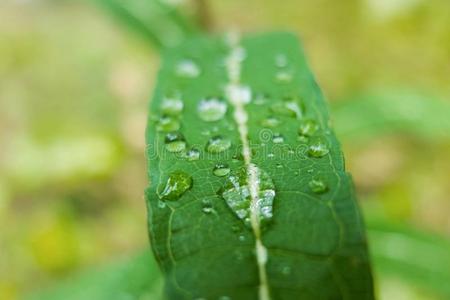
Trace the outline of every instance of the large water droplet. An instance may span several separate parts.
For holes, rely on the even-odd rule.
[[[217,98],[210,98],[202,100],[201,100],[198,106],[198,113],[201,119],[204,121],[210,122],[217,121],[223,118],[227,110],[227,104],[223,101],[222,101]]]
[[[181,77],[190,78],[194,78],[199,76],[201,71],[197,64],[193,61],[188,59],[180,61],[176,67],[176,74]]]
[[[176,116],[180,114],[182,112],[184,105],[183,101],[180,99],[175,97],[171,98],[164,98],[161,105],[161,109],[162,113],[167,115]]]
[[[309,145],[308,150],[307,152],[310,157],[319,158],[324,156],[329,153],[329,149],[325,140],[321,138],[316,138],[311,141]]]
[[[177,200],[187,191],[192,187],[193,181],[191,176],[186,173],[182,171],[176,171],[171,173],[170,173],[166,182],[159,185],[158,190],[158,195],[160,199],[165,200],[171,200],[169,201]]]
[[[200,155],[200,151],[197,149],[194,148],[187,151],[185,156],[188,161],[194,161],[199,160]]]
[[[230,173],[230,169],[228,165],[223,163],[218,163],[220,164],[216,164],[213,170],[213,174],[216,176],[221,177],[228,175]]]
[[[298,130],[299,135],[302,136],[309,137],[313,135],[318,129],[318,125],[316,121],[309,119],[307,120],[302,120],[300,123]]]
[[[167,134],[165,138],[165,142],[166,150],[170,152],[180,152],[185,150],[186,148],[186,142],[182,134],[178,132],[172,132]]]
[[[323,180],[317,179],[312,179],[308,184],[311,190],[315,193],[320,194],[324,193],[328,190],[328,186],[327,185]]]
[[[278,118],[271,116],[261,121],[261,125],[264,127],[268,128],[272,128],[276,127],[280,124],[280,120]]]
[[[215,136],[210,139],[209,140],[206,146],[206,150],[211,153],[219,153],[228,150],[231,146],[231,141],[227,138],[225,138],[221,136]]]
[[[158,131],[166,132],[170,132],[179,130],[180,128],[180,124],[179,120],[173,117],[169,116],[162,116],[159,120],[156,127]]]
[[[249,184],[250,171],[245,168],[242,168],[237,171],[230,174],[227,178],[223,187],[219,192],[228,206],[234,213],[241,220],[248,226],[250,226],[251,212],[251,205],[252,201]],[[252,168],[256,173],[258,189],[258,198],[255,204],[256,208],[261,224],[266,224],[273,217],[273,202],[275,195],[275,187],[271,178],[266,172],[252,165]]]

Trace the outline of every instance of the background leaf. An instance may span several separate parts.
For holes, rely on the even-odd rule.
[[[170,1],[156,0],[140,1],[142,0],[96,0],[107,9],[124,24],[134,31],[142,36],[144,40],[149,42],[158,49],[176,46],[190,36],[197,33],[199,29],[194,22],[194,20],[183,14],[178,6]]]

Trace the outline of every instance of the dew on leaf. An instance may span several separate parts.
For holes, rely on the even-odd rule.
[[[262,126],[268,128],[272,128],[276,127],[280,124],[280,120],[278,118],[271,116],[264,119],[261,122],[261,124]]]
[[[165,183],[160,183],[158,190],[158,195],[160,199],[165,200],[171,200],[169,201],[177,200],[187,191],[192,187],[193,181],[191,176],[186,173],[182,171],[177,171],[170,173]]]
[[[315,158],[319,158],[324,156],[329,153],[329,149],[324,139],[320,138],[317,138],[313,140],[309,143],[308,150],[307,152],[309,156]]]
[[[298,133],[300,136],[309,137],[313,135],[318,129],[319,128],[317,122],[313,120],[309,119],[307,120],[303,120],[301,121],[298,129]]]
[[[281,53],[275,55],[275,65],[279,68],[283,68],[287,66],[288,64],[287,56],[285,54]]]
[[[314,193],[319,194],[325,193],[328,189],[328,187],[326,183],[322,180],[318,179],[312,179],[308,184],[310,188]]]
[[[272,139],[273,143],[280,144],[278,143],[282,143],[284,142],[284,138],[283,135],[282,135],[278,133],[274,134]]]
[[[213,173],[215,176],[222,177],[227,175],[230,173],[230,169],[228,165],[223,163],[219,163],[218,165],[217,163],[213,169]]]
[[[292,117],[295,118],[301,118],[302,114],[302,110],[300,106],[296,100],[292,99],[293,100],[281,101],[277,102],[273,104],[270,108],[271,110],[275,115]]]
[[[209,140],[206,146],[206,150],[211,153],[219,153],[228,150],[231,146],[231,141],[227,138],[220,136],[215,136],[210,139]]]
[[[186,148],[186,142],[183,135],[181,133],[177,132],[171,132],[166,135],[165,140],[165,146],[167,151],[172,152],[180,152],[185,150]]]
[[[282,83],[284,84],[292,82],[293,76],[292,72],[284,70],[280,70],[275,74],[275,78],[278,83]]]
[[[245,168],[242,168],[237,171],[232,173],[228,176],[224,185],[219,192],[222,197],[225,201],[227,205],[239,219],[240,219],[248,226],[250,226],[251,211],[251,207],[252,200],[248,181],[250,177],[249,171]],[[256,170],[256,175],[258,187],[258,197],[255,209],[259,217],[260,222],[264,224],[268,223],[271,219],[273,215],[273,203],[275,196],[275,187],[271,177],[264,171],[253,165],[253,170]]]
[[[201,72],[199,67],[194,61],[187,59],[186,59],[179,62],[176,67],[176,74],[181,77],[188,78],[195,78],[199,76]]]
[[[217,121],[223,118],[227,110],[227,104],[223,101],[222,101],[217,98],[207,98],[209,99],[205,99],[201,100],[198,106],[198,112],[199,116],[203,121],[210,122]]]
[[[292,271],[290,266],[286,266],[282,267],[281,271],[282,275],[285,275],[286,276],[291,274],[291,270]]]
[[[156,126],[158,131],[165,132],[167,132],[176,131],[180,129],[180,124],[179,120],[171,116],[162,116],[158,121],[157,125]]]
[[[185,158],[189,161],[194,161],[199,160],[200,155],[200,151],[198,149],[192,148],[186,152]]]
[[[180,114],[182,112],[184,105],[183,101],[179,98],[173,97],[168,97],[163,99],[161,106],[161,111],[162,113],[167,115],[176,116]]]

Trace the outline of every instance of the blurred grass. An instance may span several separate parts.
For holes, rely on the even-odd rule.
[[[131,34],[92,1],[34,0],[4,0],[0,4],[0,197],[0,299],[17,299],[29,292],[65,279],[70,281],[74,273],[111,262],[124,261],[148,244],[142,193],[146,183],[143,140],[147,102],[158,66],[158,52],[137,35]],[[261,1],[213,0],[209,2],[214,20],[214,30],[219,31],[234,25],[248,31],[287,29],[295,31],[301,36],[313,69],[334,110],[336,130],[343,142],[348,168],[353,174],[366,217],[380,216],[389,223],[394,221],[448,238],[450,234],[450,194],[448,116],[450,100],[450,69],[445,67],[450,61],[450,3],[446,0],[410,0],[394,1],[381,0],[309,1]],[[441,299],[439,295],[415,285],[428,280],[409,281],[414,274],[400,262],[395,264],[394,272],[403,271],[403,279],[386,272],[390,267],[376,268],[381,299]],[[114,285],[116,281],[105,278],[105,283]],[[374,245],[383,250],[384,241]],[[442,283],[430,277],[429,282]],[[385,265],[385,259],[380,259],[380,266]]]

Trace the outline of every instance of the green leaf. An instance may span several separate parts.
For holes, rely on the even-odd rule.
[[[68,300],[91,299],[99,300],[140,299],[162,299],[161,291],[162,287],[162,281],[154,260],[147,251],[132,258],[82,273],[74,276],[45,291],[36,291],[24,299],[33,300],[58,300],[63,299]]]
[[[169,1],[159,0],[148,0],[144,1],[138,0],[97,0],[124,24],[140,35],[158,49],[176,46],[192,35],[197,34],[199,30],[192,20],[180,12],[180,9]]]
[[[428,232],[420,231],[409,226],[402,225],[375,219],[368,222],[368,234],[370,242],[370,249],[376,274],[383,278],[394,276],[408,283],[412,286],[419,287],[440,295],[446,299],[450,299],[450,287],[448,283],[450,280],[450,241],[438,235]]]
[[[371,139],[380,134],[407,133],[414,137],[418,137],[427,141],[438,141],[450,139],[450,106],[449,102],[434,96],[408,90],[397,89],[393,90],[386,89],[382,92],[366,92],[345,100],[336,102],[332,107],[334,123],[337,133],[342,137],[348,139],[353,142],[361,139]]]
[[[166,296],[171,299],[373,299],[373,289],[363,224],[356,204],[352,182],[344,167],[343,157],[338,142],[328,124],[328,113],[324,99],[306,63],[296,37],[285,32],[239,38],[234,35],[224,38],[199,37],[188,41],[181,46],[166,53],[151,107],[147,135],[147,151],[150,185],[146,192],[149,216],[149,231],[154,254],[164,273]]]

